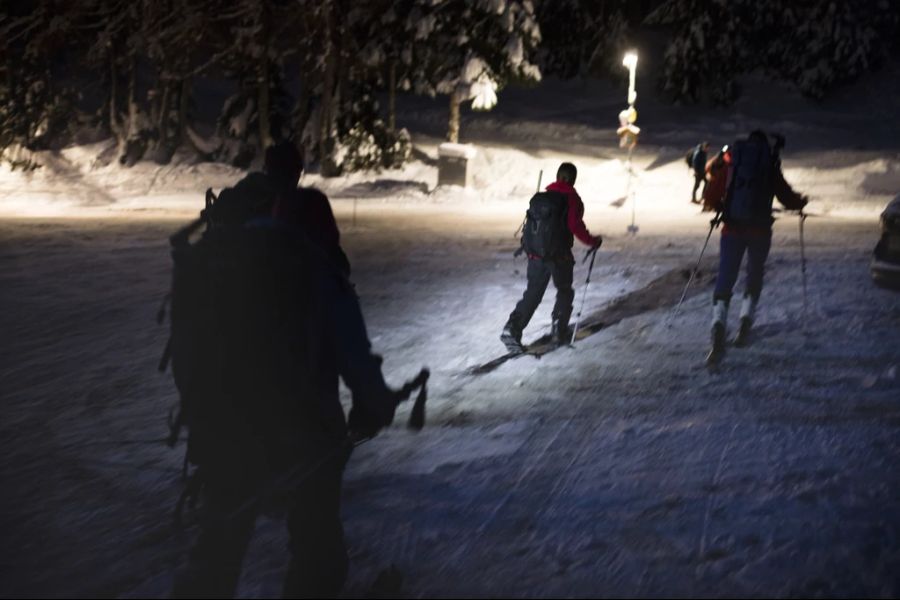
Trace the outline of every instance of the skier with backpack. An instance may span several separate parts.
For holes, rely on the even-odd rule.
[[[201,500],[199,534],[190,552],[188,563],[175,577],[173,597],[232,597],[237,587],[241,567],[258,515],[278,500],[287,507],[291,557],[283,589],[285,597],[335,597],[346,579],[348,559],[340,516],[341,479],[354,442],[369,437],[392,422],[396,405],[411,388],[396,393],[387,386],[381,372],[381,358],[372,354],[357,296],[343,271],[308,235],[299,196],[285,193],[284,183],[271,175],[254,174],[245,179],[213,203],[211,191],[200,219],[172,237],[174,270],[171,300],[171,337],[167,352],[180,398],[179,410],[171,425],[170,445],[178,441],[181,428],[188,429],[186,463],[196,467],[178,504],[178,515],[187,498]],[[339,377],[352,392],[352,407],[346,419],[339,397]],[[197,243],[188,242],[200,222],[208,227]],[[282,206],[273,216],[260,208]]]
[[[523,226],[522,245],[516,254],[524,252],[528,255],[527,286],[522,298],[516,305],[503,329],[500,338],[511,353],[524,351],[521,340],[522,334],[542,299],[551,278],[557,291],[556,300],[552,314],[551,337],[556,344],[566,344],[570,336],[569,323],[573,308],[574,292],[572,285],[574,266],[572,250],[575,238],[595,250],[602,244],[602,237],[591,235],[583,221],[584,205],[574,186],[578,169],[571,163],[563,162],[558,169],[556,181],[546,187],[546,191],[536,193],[531,199]]]
[[[702,182],[705,189],[706,179],[707,153],[709,148],[709,142],[703,141],[696,146],[686,154],[686,161],[689,167],[693,170],[694,178],[694,184],[692,192],[692,203],[697,204],[701,202],[697,197],[697,192]],[[703,194],[703,190],[701,190],[701,198]]]
[[[771,146],[765,132],[756,129],[746,139],[737,141],[724,152],[723,157],[726,167],[726,181],[721,197],[710,199],[723,224],[720,242],[719,267],[713,299],[712,346],[707,358],[707,365],[717,365],[725,352],[727,313],[744,254],[747,254],[746,279],[740,313],[740,324],[733,344],[739,347],[747,344],[762,289],[765,264],[771,247],[773,198],[777,198],[784,207],[790,210],[802,210],[808,202],[807,196],[794,191],[784,178],[781,168],[780,151],[784,144],[784,137],[775,136],[775,143]]]

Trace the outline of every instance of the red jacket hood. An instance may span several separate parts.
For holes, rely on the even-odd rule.
[[[564,193],[569,194],[577,194],[574,186],[564,181],[555,181],[547,186],[546,189],[548,191]]]

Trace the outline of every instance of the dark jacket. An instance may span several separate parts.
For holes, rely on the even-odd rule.
[[[701,178],[705,176],[707,159],[707,153],[703,148],[701,144],[695,147],[692,159],[692,167],[697,177]]]
[[[315,362],[312,373],[318,410],[323,428],[338,437],[343,437],[347,431],[347,425],[339,395],[339,377],[352,393],[351,424],[354,428],[377,429],[392,422],[395,407],[393,394],[384,380],[381,370],[382,357],[372,353],[370,343],[358,298],[346,275],[329,260],[323,260],[319,253],[311,251],[306,254],[311,260],[311,269],[297,274],[296,280],[310,277],[312,281],[301,282],[301,292],[312,297],[308,306],[311,314],[297,322],[303,327],[315,327],[312,339],[308,331],[300,330],[285,332],[295,337],[295,345],[313,339],[317,350],[311,355]],[[307,234],[307,228],[290,224],[275,218],[260,218],[247,225],[268,231],[269,235],[292,240],[283,242],[289,247],[295,245],[318,246]],[[292,275],[285,273],[285,281]]]
[[[327,259],[346,275],[350,275],[350,263],[340,245],[340,233],[327,196],[317,188],[298,188],[276,202],[272,214],[281,221],[299,224],[303,229],[309,240],[324,252]]]
[[[711,208],[717,212],[723,211],[727,195],[727,191],[733,175],[732,154],[730,150],[722,155],[725,167],[714,169],[711,163],[710,170],[714,175],[704,194],[704,200]],[[780,161],[775,160],[772,165],[772,182],[774,197],[786,208],[790,210],[799,210],[804,207],[807,202],[804,196],[795,191],[785,179],[781,168]],[[731,232],[759,233],[764,234],[771,231],[771,224],[775,220],[770,218],[768,225],[744,226],[726,222],[723,225],[723,234]]]

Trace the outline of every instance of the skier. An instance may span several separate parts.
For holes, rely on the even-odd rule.
[[[546,192],[539,192],[532,198],[525,222],[522,249],[528,254],[527,286],[522,298],[516,305],[503,329],[500,338],[511,352],[522,351],[521,336],[543,297],[548,283],[552,279],[557,291],[556,301],[553,309],[551,335],[556,344],[566,344],[570,335],[568,326],[573,307],[574,291],[572,287],[574,264],[572,249],[575,237],[590,248],[599,248],[603,237],[591,235],[583,221],[584,205],[574,186],[578,169],[571,163],[563,162],[558,169],[556,181],[546,187]]]
[[[726,165],[726,185],[722,196],[710,199],[724,224],[721,235],[719,267],[713,299],[712,347],[707,357],[707,364],[714,365],[722,358],[725,347],[727,312],[744,253],[747,254],[746,280],[740,314],[740,327],[733,343],[740,347],[747,343],[763,285],[764,268],[771,244],[773,218],[771,205],[775,196],[788,210],[801,210],[808,202],[807,196],[795,192],[785,180],[782,172],[779,154],[783,140],[771,147],[765,132],[755,130],[744,140],[738,141],[724,152],[723,159]]]
[[[695,146],[690,156],[690,165],[693,170],[695,180],[692,192],[692,203],[697,204],[701,202],[695,197],[702,182],[705,189],[706,178],[707,152],[709,148],[709,143],[704,141]]]
[[[283,589],[285,597],[335,597],[341,589],[349,566],[340,516],[341,477],[355,437],[370,437],[393,420],[397,397],[383,379],[380,358],[372,353],[359,303],[347,278],[306,236],[307,225],[297,220],[304,213],[285,207],[274,217],[245,210],[246,220],[212,226],[198,243],[173,248],[175,267],[172,302],[172,368],[181,399],[179,422],[189,429],[187,461],[197,466],[189,489],[201,489],[200,532],[189,554],[188,564],[176,574],[173,597],[233,597],[256,519],[272,497],[286,497],[291,558]],[[346,420],[339,398],[339,376],[352,392],[352,408]],[[274,206],[285,200],[283,187],[253,204]]]

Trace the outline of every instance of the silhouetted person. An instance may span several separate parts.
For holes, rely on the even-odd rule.
[[[694,176],[694,184],[692,192],[692,203],[701,203],[697,198],[697,190],[700,189],[701,184],[706,185],[706,172],[707,154],[709,147],[709,143],[704,141],[698,144],[694,149],[691,160],[691,166]],[[700,191],[702,196],[703,190]]]
[[[172,249],[175,263],[172,305],[172,368],[181,399],[181,423],[188,428],[188,460],[197,467],[189,488],[200,491],[200,530],[186,566],[176,575],[173,597],[233,597],[238,584],[242,561],[260,513],[276,498],[286,505],[291,557],[284,585],[285,597],[334,597],[342,588],[349,567],[340,515],[341,479],[352,445],[351,431],[370,436],[392,421],[397,398],[383,380],[380,357],[372,354],[358,300],[343,271],[333,262],[311,238],[305,210],[266,212],[258,207],[296,201],[285,177],[282,187],[270,186],[274,166],[269,163],[266,176],[254,177],[262,196],[243,204],[256,208],[243,211],[245,221],[218,219],[195,245],[185,243]],[[339,399],[339,377],[351,391],[353,406],[347,421]]]

